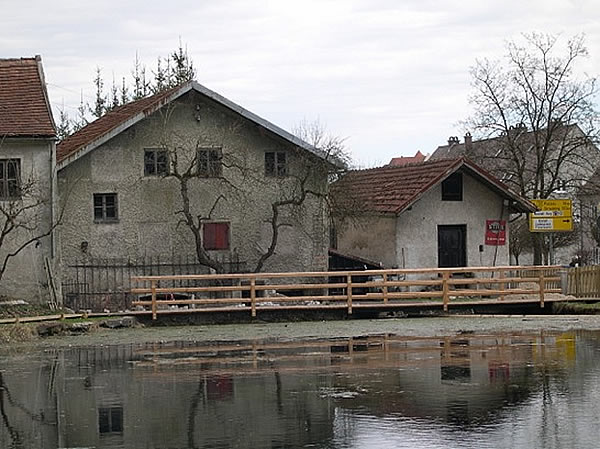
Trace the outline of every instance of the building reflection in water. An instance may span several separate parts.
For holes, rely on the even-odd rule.
[[[346,439],[356,437],[355,416],[368,416],[372,419],[402,418],[417,423],[428,422],[463,431],[497,422],[504,411],[528,400],[543,388],[542,378],[563,378],[577,360],[577,347],[597,338],[595,334],[536,334],[518,335],[461,335],[443,338],[407,338],[385,335],[329,340],[198,343],[193,342],[72,348],[44,352],[2,356],[0,372],[0,448],[82,447],[170,448],[267,447],[342,447]]]

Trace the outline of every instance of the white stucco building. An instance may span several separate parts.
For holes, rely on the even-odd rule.
[[[2,275],[0,282],[0,295],[34,300],[47,299],[52,291],[55,254],[54,245],[53,224],[55,219],[54,200],[56,194],[55,179],[55,149],[56,133],[45,84],[41,58],[37,56],[32,58],[0,59],[0,271]]]
[[[351,172],[333,186],[338,206],[336,220],[337,250],[341,252],[366,258],[389,268],[415,268],[497,266],[509,266],[509,214],[536,210],[534,205],[510,190],[503,183],[468,160],[460,158],[413,164],[397,167],[390,166]]]

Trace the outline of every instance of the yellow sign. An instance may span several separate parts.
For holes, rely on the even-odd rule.
[[[529,215],[530,232],[567,232],[573,230],[572,205],[572,200],[568,199],[554,200],[545,199],[541,200],[531,200],[531,202],[537,206],[539,210]]]

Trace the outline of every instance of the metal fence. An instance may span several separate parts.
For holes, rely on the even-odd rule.
[[[133,297],[130,291],[132,287],[131,278],[135,276],[170,275],[188,275],[208,273],[207,267],[198,263],[195,257],[187,255],[176,255],[171,257],[149,256],[134,258],[88,258],[68,265],[63,274],[62,290],[64,306],[76,311],[89,310],[96,312],[131,310]],[[246,263],[240,261],[237,256],[224,258],[218,261],[224,266],[227,273],[237,273],[246,271]],[[171,285],[175,287],[197,287],[197,282],[193,280],[180,280]]]

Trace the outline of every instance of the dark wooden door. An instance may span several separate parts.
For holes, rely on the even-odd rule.
[[[438,225],[438,265],[440,268],[449,267],[462,267],[466,266],[466,225]]]

